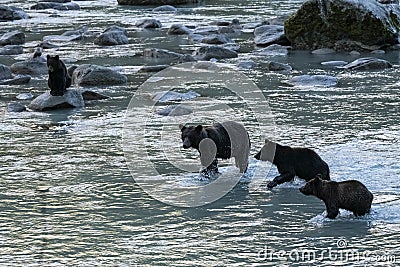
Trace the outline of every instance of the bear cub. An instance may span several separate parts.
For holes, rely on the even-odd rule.
[[[339,208],[345,209],[351,211],[356,216],[361,216],[370,212],[373,195],[362,183],[356,180],[351,180],[340,182],[322,180],[319,175],[313,179],[307,182],[304,186],[299,189],[304,195],[313,195],[324,201],[327,211],[327,217],[334,220],[339,212]]]
[[[239,169],[242,174],[247,170],[250,147],[250,141],[248,133],[243,125],[233,121],[225,121],[227,122],[217,123],[211,126],[204,126],[200,125],[196,126],[189,126],[179,125],[180,131],[184,149],[193,148],[199,150],[201,163],[206,168],[201,171],[203,175],[208,176],[212,173],[218,173],[218,158],[224,159],[235,158],[235,164]]]
[[[296,176],[307,181],[311,180],[318,174],[320,174],[322,179],[326,180],[330,180],[330,173],[328,164],[314,151],[308,148],[303,148],[284,146],[266,139],[265,144],[259,152],[254,157],[259,160],[272,162],[277,168],[280,175],[276,177],[268,184],[268,188],[272,188],[282,183],[291,181]]]
[[[59,59],[59,55],[53,56],[47,55],[47,64],[49,77],[48,78],[48,86],[50,89],[50,94],[53,96],[61,96],[65,93],[66,89],[70,87],[71,85],[71,78],[68,73],[67,69],[63,61]]]

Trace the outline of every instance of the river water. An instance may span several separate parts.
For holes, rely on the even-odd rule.
[[[201,105],[214,108],[200,116],[190,115],[170,119],[151,115],[150,122],[143,121],[150,116],[137,108],[135,127],[147,127],[144,135],[136,138],[146,141],[148,156],[157,167],[172,195],[176,186],[188,187],[204,183],[197,174],[171,168],[166,158],[189,163],[198,161],[198,153],[181,149],[178,124],[218,121],[237,118],[245,125],[252,141],[251,156],[262,147],[264,137],[273,138],[284,145],[313,147],[330,166],[332,179],[338,181],[356,179],[365,184],[374,195],[371,214],[356,218],[345,210],[334,220],[324,219],[324,204],[316,198],[302,195],[298,189],[304,182],[297,180],[269,190],[262,184],[256,191],[250,188],[255,170],[267,181],[277,175],[277,170],[266,163],[258,163],[251,157],[248,174],[222,198],[207,205],[188,208],[165,204],[165,199],[157,198],[157,189],[148,195],[133,179],[143,177],[142,168],[128,167],[133,157],[123,153],[128,141],[123,138],[125,117],[130,99],[151,74],[136,73],[140,66],[160,64],[154,60],[144,60],[141,54],[144,47],[166,48],[178,52],[190,53],[194,48],[183,36],[166,36],[166,31],[172,23],[180,22],[190,26],[208,25],[211,21],[239,19],[242,24],[256,23],[294,12],[303,1],[206,1],[205,5],[184,7],[175,14],[156,14],[149,8],[121,7],[114,0],[80,1],[81,11],[30,11],[29,7],[38,1],[3,1],[2,3],[21,7],[32,17],[27,20],[1,23],[1,31],[22,29],[28,38],[22,56],[0,56],[0,63],[8,65],[28,57],[44,36],[57,34],[84,25],[95,31],[101,31],[113,24],[122,25],[129,30],[130,44],[117,47],[97,47],[91,39],[66,43],[57,50],[45,50],[45,54],[59,54],[69,64],[93,63],[112,67],[128,76],[128,83],[120,86],[93,87],[89,89],[109,95],[111,99],[90,103],[86,108],[42,112],[6,113],[4,107],[20,93],[30,92],[36,96],[46,90],[47,76],[35,76],[28,85],[0,87],[0,106],[2,110],[0,158],[1,164],[0,175],[0,265],[5,266],[248,266],[333,266],[356,265],[397,266],[400,259],[400,181],[399,149],[400,139],[400,97],[399,68],[394,68],[376,72],[347,72],[319,64],[329,60],[352,60],[358,58],[345,53],[314,55],[307,51],[292,51],[286,56],[270,58],[254,56],[251,29],[233,37],[242,48],[239,58],[225,61],[233,66],[239,61],[251,59],[260,65],[253,70],[240,71],[263,92],[264,101],[237,98],[232,92],[197,81],[189,87],[206,98]],[[335,87],[291,87],[284,82],[300,74],[325,74],[337,77],[340,83]],[[163,24],[162,30],[140,31],[133,24],[143,17],[159,18]],[[271,59],[291,65],[294,70],[289,73],[275,73],[264,70],[265,62]],[[392,51],[378,56],[398,66],[400,52]],[[264,111],[257,113],[248,112],[245,105],[265,105]],[[232,169],[225,161],[220,171],[229,173]],[[268,118],[268,125],[260,123],[256,118]],[[222,107],[215,109],[215,98]],[[160,133],[161,127],[173,125],[165,130]],[[55,12],[59,17],[48,17]],[[364,52],[360,57],[372,55]]]

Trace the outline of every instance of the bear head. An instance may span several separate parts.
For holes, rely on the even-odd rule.
[[[181,131],[181,137],[183,144],[183,148],[187,149],[191,147],[194,148],[199,149],[199,145],[201,141],[202,140],[208,137],[207,132],[203,126],[202,125],[194,126],[189,126],[179,125],[179,127]]]
[[[303,187],[299,188],[300,192],[304,194],[305,195],[312,195],[317,196],[318,192],[321,191],[321,187],[322,187],[324,182],[327,182],[323,180],[320,174],[317,174],[316,177],[308,181]]]
[[[276,147],[276,143],[267,139],[266,138],[264,146],[261,149],[254,157],[258,160],[273,162],[274,157],[275,155]]]
[[[49,72],[54,72],[60,69],[64,69],[63,68],[62,64],[59,58],[59,55],[53,56],[47,55],[47,65]]]

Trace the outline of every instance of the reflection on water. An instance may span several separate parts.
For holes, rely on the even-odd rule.
[[[116,48],[101,48],[86,40],[64,44],[57,50],[47,50],[79,64],[88,63],[112,66],[130,77],[127,85],[93,88],[113,98],[93,103],[82,109],[36,113],[2,113],[0,157],[0,187],[0,259],[1,265],[127,265],[131,266],[156,265],[193,266],[216,265],[318,265],[322,266],[345,265],[344,261],[326,257],[322,260],[292,262],[289,258],[274,258],[274,262],[262,257],[264,251],[287,251],[313,249],[319,252],[327,248],[339,249],[338,240],[346,240],[348,249],[380,255],[384,254],[400,256],[397,244],[400,236],[399,138],[399,68],[376,72],[346,72],[321,65],[322,60],[353,60],[347,54],[313,55],[305,51],[293,51],[286,57],[274,57],[276,61],[291,64],[293,73],[269,73],[261,65],[271,58],[252,56],[252,31],[233,37],[242,47],[243,54],[227,63],[251,59],[260,64],[256,69],[244,72],[261,89],[268,101],[276,123],[275,137],[278,142],[294,146],[306,146],[315,149],[330,166],[333,180],[358,179],[375,194],[371,214],[358,218],[343,210],[337,220],[324,219],[324,204],[316,198],[303,196],[297,189],[305,182],[297,180],[270,190],[264,187],[256,191],[249,190],[250,177],[246,176],[224,197],[209,205],[193,208],[178,208],[166,205],[148,196],[132,180],[142,173],[129,173],[122,147],[122,127],[130,97],[150,75],[136,72],[142,64],[153,65],[162,63],[152,60],[145,60],[140,56],[144,47],[158,47],[189,53],[195,48],[183,37],[168,36],[164,33],[171,24],[179,22],[189,25],[206,25],[213,20],[238,18],[242,23],[255,23],[289,13],[297,9],[302,1],[215,1],[202,6],[185,8],[176,14],[159,15],[147,8],[119,7],[114,0],[78,1],[82,11],[30,11],[29,7],[38,1],[2,1],[25,8],[32,18],[24,21],[2,22],[2,31],[18,28],[24,30],[27,36],[24,54],[15,58],[19,60],[28,57],[44,35],[58,34],[85,24],[95,31],[100,31],[113,24],[123,25],[129,30],[130,44]],[[239,118],[247,125],[252,141],[251,156],[262,146],[262,137],[272,134],[259,128],[250,112],[245,111],[241,100],[223,90],[210,93],[205,85],[194,83],[188,89],[240,108]],[[181,151],[179,136],[172,136],[160,143],[156,134],[147,134],[149,144],[159,144],[150,154],[163,167],[162,144],[177,151],[169,156],[192,162],[198,160],[196,151]],[[304,74],[327,74],[339,78],[339,86],[332,88],[311,88],[289,87],[284,82],[295,76]],[[46,87],[46,76],[38,76],[25,86],[0,86],[0,105],[2,109],[20,93],[29,92],[38,96]],[[163,29],[154,31],[140,31],[132,25],[141,17],[157,17],[163,22]],[[276,169],[250,159],[249,174],[258,167],[268,181],[278,174]],[[200,183],[193,174],[175,171],[179,185],[189,186]],[[389,52],[378,56],[398,65],[398,52]],[[1,56],[0,63],[10,65],[17,60],[11,56]],[[230,172],[229,162],[223,162],[222,171]],[[156,129],[168,119],[159,117],[159,124],[152,125]],[[191,122],[198,118],[183,116],[184,122]],[[361,265],[371,264],[365,259],[359,259]],[[48,17],[55,12],[60,17]],[[200,105],[206,109],[210,102]]]

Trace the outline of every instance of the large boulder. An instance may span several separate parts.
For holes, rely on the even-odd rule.
[[[0,37],[0,45],[20,45],[25,43],[25,34],[22,32],[18,30],[14,30],[16,31],[11,31],[4,34]]]
[[[275,44],[288,45],[289,43],[284,33],[284,27],[280,25],[263,25],[258,27],[257,27],[254,32],[255,37],[254,40],[255,44],[259,46],[268,46],[272,44]]]
[[[203,0],[117,0],[119,5],[129,5],[144,6],[151,5],[149,6],[169,5],[175,5],[173,6],[179,5],[183,5],[187,4],[198,3],[202,1]]]
[[[31,78],[29,75],[19,75],[13,76],[12,71],[8,66],[1,64],[0,65],[0,85],[10,85],[25,84],[29,82]]]
[[[122,84],[127,82],[127,77],[124,75],[110,68],[105,67],[97,65],[89,64],[84,64],[77,67],[73,72],[72,79],[72,83],[81,86],[111,85]]]
[[[394,44],[398,43],[398,35],[400,27],[400,7],[397,5],[384,5],[375,0],[307,0],[297,12],[285,21],[285,34],[295,49],[316,49],[325,47],[330,48],[334,48],[336,42],[346,40],[361,43],[368,46]]]
[[[1,48],[0,49],[0,55],[13,55],[22,54],[23,52],[23,47],[20,45],[7,45]]]
[[[28,105],[28,109],[36,111],[42,111],[58,109],[65,108],[72,108],[76,107],[77,108],[84,107],[84,100],[80,91],[77,90],[67,89],[63,96],[52,96],[49,91],[47,91],[36,98]]]
[[[39,75],[44,75],[48,73],[48,70],[46,62],[38,61],[39,60],[30,59],[30,60],[19,62],[17,62],[11,65],[11,69],[13,73],[18,74]]]
[[[16,7],[10,6],[0,5],[0,21],[8,21],[24,19],[28,19],[28,15],[21,9]]]

